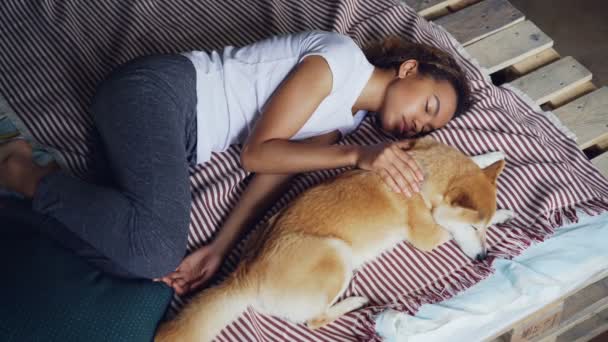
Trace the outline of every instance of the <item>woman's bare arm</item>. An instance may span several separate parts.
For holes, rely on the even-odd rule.
[[[224,253],[230,250],[240,235],[244,228],[255,223],[285,191],[287,185],[294,174],[274,174],[256,173],[250,182],[236,205],[223,225],[213,243]],[[304,145],[311,147],[316,147],[327,148],[332,144],[338,141],[340,137],[338,130],[330,133],[299,141],[295,144]]]
[[[241,155],[241,163],[246,170],[259,173],[288,174],[356,165],[358,150],[357,146],[351,146],[304,144],[289,140],[306,122],[322,101],[330,94],[332,87],[332,74],[328,64],[323,57],[313,55],[305,58],[277,90],[266,106],[260,118],[256,121],[255,126],[244,146]]]
[[[255,125],[241,152],[241,163],[246,170],[257,173],[288,174],[351,166],[373,171],[380,175],[389,186],[396,191],[400,191],[407,195],[418,192],[422,174],[417,164],[405,150],[412,144],[406,140],[389,143],[380,143],[372,146],[344,145],[323,146],[311,144],[301,144],[288,140],[300,130],[320,104],[332,91],[333,75],[325,59],[320,56],[313,55],[305,58],[278,88]]]

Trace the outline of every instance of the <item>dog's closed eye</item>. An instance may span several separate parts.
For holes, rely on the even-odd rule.
[[[462,207],[468,209],[473,209],[474,211],[474,205],[470,197],[465,193],[461,193],[455,198],[451,201],[451,205],[454,206]]]

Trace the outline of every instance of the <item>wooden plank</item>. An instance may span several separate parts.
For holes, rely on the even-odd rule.
[[[485,38],[466,47],[466,50],[479,61],[480,65],[492,73],[512,65],[553,46],[553,40],[549,37],[530,21],[526,20]]]
[[[606,342],[606,337],[601,335],[608,330],[608,322],[606,318],[606,313],[602,313],[600,318],[596,318],[596,321],[592,322],[589,327],[580,327],[583,331],[580,337],[575,340],[571,340],[568,342],[590,342],[588,341],[597,342]],[[597,338],[597,340],[594,339]]]
[[[565,91],[551,99],[548,104],[553,108],[557,108],[562,106],[576,99],[577,98],[587,94],[597,89],[597,88],[592,81],[588,81],[574,87],[570,90]]]
[[[608,153],[603,153],[592,160],[592,162],[600,171],[604,176],[608,177]]]
[[[561,336],[570,334],[569,331],[574,329],[585,322],[595,317],[598,313],[608,309],[608,278],[603,278],[585,287],[565,298],[544,307],[515,326],[511,334],[501,336],[502,339],[511,342],[517,342],[540,341],[545,342],[561,340]]]
[[[484,0],[461,0],[457,2],[448,6],[448,10],[452,13],[460,10],[466,7],[467,7]]]
[[[576,134],[578,146],[582,149],[589,147],[606,138],[608,134],[608,87],[605,86],[599,89],[565,105],[555,110],[554,113],[561,121],[565,125]]]
[[[559,59],[560,55],[552,48],[544,50],[539,53],[529,57],[520,62],[513,65],[509,68],[510,72],[518,77],[531,72],[545,65],[555,61]]]
[[[557,304],[563,302],[567,298],[572,295],[586,288],[590,285],[602,280],[608,278],[608,269],[605,269],[586,280],[579,286],[571,291],[563,294],[558,298],[552,302],[546,305],[532,314],[524,318],[520,319],[509,326],[494,332],[492,336],[486,340],[494,342],[499,342],[510,341],[512,335],[511,331],[514,328],[526,323],[530,317],[536,316],[539,312],[543,311],[547,308],[553,307]]]
[[[401,2],[415,9],[418,14],[428,20],[432,20],[457,11],[480,1],[482,0],[398,0]]]
[[[559,325],[563,308],[563,302],[558,302],[547,306],[527,318],[523,324],[515,327],[511,336],[511,342],[525,342],[538,340],[542,336],[548,331],[555,329]]]
[[[571,319],[564,322],[560,325],[558,329],[550,333],[550,336],[560,336],[572,329],[577,327],[578,325],[583,324],[591,318],[593,318],[597,313],[608,309],[608,301],[606,300],[594,304],[584,309],[571,318]]]
[[[550,336],[548,337],[542,338],[542,339],[537,342],[555,342],[557,339],[558,338],[554,336]]]
[[[548,102],[552,99],[582,84],[591,80],[592,76],[591,72],[572,57],[568,56],[541,68],[510,83],[512,85],[525,93],[539,105]]]
[[[604,299],[608,299],[608,278],[604,278],[584,288],[568,297],[564,302],[564,308],[562,317],[562,321],[567,321],[573,318],[577,313],[594,304]]]
[[[603,310],[594,312],[585,320],[562,334],[557,339],[558,342],[572,342],[587,341],[607,330],[608,330],[608,309],[603,309]]]
[[[435,20],[434,22],[442,26],[455,37],[455,39],[465,46],[470,44],[524,20],[524,15],[506,0],[486,0],[471,6],[463,9]]]
[[[566,332],[586,321],[598,313],[608,309],[608,279],[604,278],[586,287],[574,294],[568,297],[564,302],[564,309],[562,313],[562,320],[558,328],[549,334],[554,337],[561,336]]]
[[[461,0],[400,0],[417,11],[420,16],[427,17],[441,11],[449,6],[455,4]]]

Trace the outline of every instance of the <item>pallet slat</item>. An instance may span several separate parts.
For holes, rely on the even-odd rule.
[[[608,177],[608,153],[603,153],[597,157],[592,160],[592,162],[600,171],[604,176]]]
[[[566,298],[564,302],[561,322],[557,328],[544,335],[544,337],[558,338],[561,341],[561,337],[579,333],[577,328],[592,318],[598,313],[608,309],[608,279],[604,278],[582,289]]]
[[[588,81],[581,84],[571,88],[570,90],[564,91],[558,95],[552,98],[549,102],[552,108],[557,108],[562,106],[570,102],[576,98],[580,97],[597,89],[597,88],[592,81]]]
[[[526,318],[526,322],[514,327],[513,331],[510,336],[509,342],[528,342],[537,340],[549,331],[554,330],[559,324],[563,310],[563,302],[557,302],[546,306],[540,310]]]
[[[479,61],[480,65],[487,69],[489,73],[492,73],[510,66],[553,46],[553,40],[549,37],[530,21],[525,20],[497,33],[489,36],[466,47],[466,50]]]
[[[571,320],[582,310],[603,300],[608,302],[608,277],[597,281],[589,285],[565,299],[562,320],[565,321]],[[601,305],[601,309],[605,308]]]
[[[527,94],[531,98],[539,105],[550,101],[560,95],[586,82],[591,80],[592,76],[591,72],[572,57],[568,56],[541,68],[531,73],[517,79],[510,84]]]
[[[554,110],[554,114],[558,116],[562,123],[575,133],[578,139],[577,142],[581,150],[589,147],[606,138],[608,134],[608,87],[605,86],[597,90]]]
[[[555,341],[558,342],[581,342],[588,341],[594,337],[608,330],[608,308],[596,313],[594,312],[590,313],[588,318],[575,326],[571,329],[560,335]]]
[[[405,3],[409,6],[416,10],[420,16],[426,17],[427,16],[442,10],[453,4],[459,2],[459,0],[399,0]]]
[[[524,75],[535,69],[539,69],[510,83],[524,92],[540,105],[549,102],[553,107],[583,93],[580,89],[591,83],[592,75],[587,69],[571,57],[562,58],[552,49],[553,41],[532,23],[524,20],[524,15],[504,0],[487,0],[434,20],[449,32],[491,73],[509,67],[518,75]],[[512,341],[526,341],[540,339],[544,341],[580,341],[587,340],[608,328],[608,299],[605,295],[605,280],[584,289],[565,300],[563,308],[538,319],[532,324],[524,325],[500,337]],[[555,110],[556,115],[579,137],[579,145],[583,149],[605,139],[608,132],[608,91],[605,87]],[[417,11],[424,16],[448,14],[449,1],[431,0],[422,1],[402,0],[410,4],[417,3]],[[591,161],[608,177],[608,153],[604,153]],[[428,5],[429,11],[424,13],[423,5]]]
[[[464,46],[468,45],[524,20],[524,15],[506,0],[486,0],[451,14],[442,17],[434,21],[436,23],[442,26],[456,38]]]
[[[605,291],[608,278],[608,270],[603,270],[588,279],[576,289],[562,295],[549,304],[540,309],[534,313],[512,324],[511,326],[495,332],[494,336],[487,340],[494,342],[510,342],[513,337],[513,332],[518,329],[531,323],[542,323],[543,311],[545,313],[558,305],[563,307],[560,324],[556,329],[551,329],[542,336],[535,336],[541,339],[534,338],[535,341],[553,341],[556,335],[560,335],[565,331],[564,324],[578,324],[588,314],[606,308],[604,304],[599,302],[606,299],[608,295]],[[579,300],[570,298],[577,296]],[[536,319],[541,316],[541,320]],[[582,310],[576,311],[581,308]],[[593,303],[590,305],[586,304]]]
[[[545,65],[560,59],[560,55],[552,48],[544,50],[539,53],[529,57],[524,60],[513,65],[509,68],[512,73],[519,77]]]

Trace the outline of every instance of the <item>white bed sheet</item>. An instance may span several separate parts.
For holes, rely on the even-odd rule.
[[[591,218],[579,212],[579,223],[565,225],[557,230],[555,235],[543,242],[532,246],[512,260],[496,259],[493,264],[496,273],[451,299],[435,304],[424,304],[416,315],[412,316],[392,310],[385,311],[376,317],[376,330],[387,342],[448,341],[479,341],[490,338],[498,331],[503,329],[586,282],[591,278],[608,269],[608,212]]]

